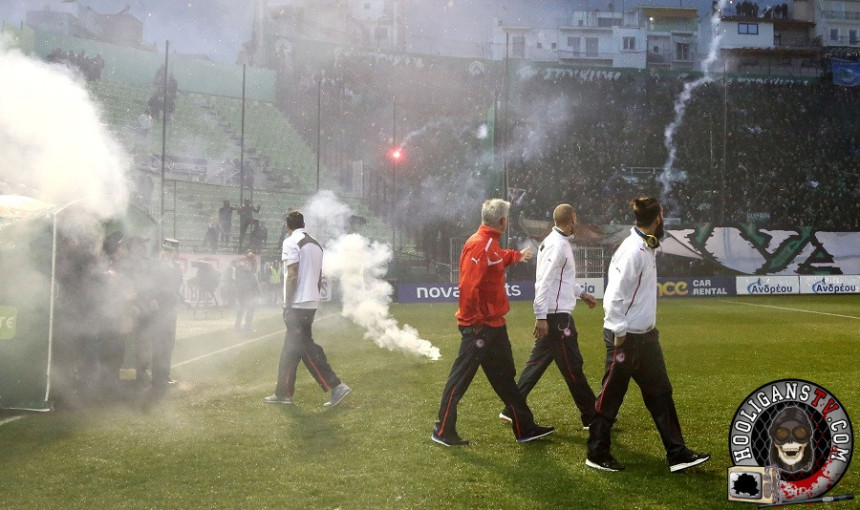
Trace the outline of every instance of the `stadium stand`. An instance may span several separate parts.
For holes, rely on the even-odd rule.
[[[544,64],[513,61],[506,76],[504,63],[347,49],[296,42],[290,68],[275,71],[255,69],[245,112],[242,140],[241,69],[234,66],[213,86],[207,64],[172,61],[179,86],[175,112],[168,123],[167,150],[172,168],[194,169],[197,177],[171,170],[166,189],[177,237],[193,247],[201,242],[212,213],[224,199],[239,202],[239,159],[255,178],[253,195],[269,231],[269,243],[277,239],[281,213],[314,192],[319,160],[324,189],[335,189],[367,221],[366,230],[385,241],[397,230],[399,256],[432,264],[450,262],[448,240],[468,234],[474,227],[478,200],[504,194],[513,201],[515,219],[546,221],[554,205],[563,201],[576,205],[581,223],[601,224],[628,223],[626,201],[638,193],[664,195],[674,227],[704,223],[729,224],[750,223],[769,228],[809,227],[837,231],[860,231],[860,88],[834,86],[826,75],[812,79],[715,75],[694,91],[672,140],[674,167],[664,172],[668,154],[663,133],[675,116],[676,101],[685,84],[702,76],[698,73],[658,73]],[[161,124],[156,119],[143,137],[138,117],[155,89],[152,82],[161,58],[157,53],[105,47],[72,39],[34,37],[42,56],[57,47],[106,56],[102,79],[88,82],[91,93],[103,106],[106,121],[134,157],[142,190],[155,186],[160,172]],[[531,233],[521,225],[515,225],[510,242],[519,242]],[[123,62],[142,54],[146,75]],[[394,146],[402,147],[406,156],[396,163],[387,156]],[[317,136],[322,149],[317,160]]]

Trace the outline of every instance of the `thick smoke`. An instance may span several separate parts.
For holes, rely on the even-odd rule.
[[[512,134],[507,151],[508,157],[514,160],[518,159],[526,162],[543,157],[556,146],[558,134],[570,120],[570,101],[562,94],[551,97],[540,97],[515,106],[521,120],[512,126]]]
[[[668,157],[661,174],[658,179],[663,186],[661,200],[665,206],[672,207],[673,202],[671,195],[675,181],[684,178],[674,168],[676,156],[676,147],[674,141],[674,135],[683,122],[687,106],[695,89],[704,84],[712,81],[711,68],[718,58],[718,51],[722,35],[719,31],[721,12],[727,4],[727,0],[719,0],[718,4],[713,11],[710,19],[713,37],[709,46],[709,52],[701,67],[704,76],[696,80],[685,83],[684,88],[674,104],[675,118],[664,130],[664,145],[668,152]]]
[[[115,217],[125,211],[127,200],[125,173],[129,159],[102,122],[97,108],[76,76],[67,67],[46,64],[29,58],[9,47],[6,41],[0,40],[0,119],[0,158],[3,162],[0,172],[0,193],[25,195],[61,206],[77,201],[77,209],[89,212],[96,219]]]
[[[416,231],[425,223],[432,223],[442,219],[454,222],[474,214],[474,203],[486,199],[488,178],[500,180],[499,175],[488,175],[493,169],[492,153],[488,147],[489,127],[485,122],[479,125],[464,119],[444,118],[428,122],[419,128],[408,133],[396,145],[405,150],[407,161],[412,157],[411,145],[428,147],[438,143],[442,146],[475,146],[476,150],[463,150],[443,158],[436,154],[435,164],[439,165],[434,172],[428,172],[414,188],[408,184],[398,184],[396,210],[404,213],[403,224]],[[421,214],[413,214],[416,204],[420,204]]]
[[[371,339],[377,346],[392,350],[400,350],[435,360],[440,358],[440,351],[428,341],[420,338],[417,331],[409,325],[398,326],[397,321],[390,316],[389,309],[393,288],[384,278],[392,257],[389,245],[370,241],[358,234],[346,234],[346,228],[351,212],[348,207],[338,202],[331,191],[322,191],[313,197],[303,210],[310,233],[314,235],[314,227],[328,235],[323,271],[328,278],[339,283],[343,305],[342,313],[365,330],[365,338]]]
[[[63,66],[46,64],[29,58],[11,47],[10,41],[0,39],[0,168],[0,195],[24,195],[51,204],[56,228],[56,251],[52,250],[52,237],[44,218],[5,224],[0,242],[5,249],[0,263],[4,268],[4,304],[16,306],[23,316],[32,317],[50,308],[54,313],[50,383],[54,396],[75,386],[71,360],[83,357],[81,345],[91,346],[98,333],[103,309],[110,301],[105,293],[99,261],[104,235],[104,220],[123,218],[126,211],[128,195],[125,175],[130,159],[111,136],[78,76]],[[51,302],[51,292],[50,274],[55,274],[58,291]],[[51,253],[57,253],[55,265]]]

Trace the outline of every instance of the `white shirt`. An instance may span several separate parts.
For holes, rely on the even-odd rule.
[[[604,328],[613,331],[616,337],[624,336],[628,333],[645,333],[655,328],[656,322],[657,278],[655,249],[649,248],[641,237],[631,228],[631,234],[622,243],[612,257],[607,276],[608,281],[603,300],[604,315]]]
[[[546,319],[547,314],[568,313],[574,309],[576,302],[576,298],[582,294],[583,288],[575,282],[576,276],[576,270],[572,244],[572,236],[566,236],[554,227],[538,248],[535,289],[535,296],[533,306],[536,319]]]
[[[322,267],[323,251],[318,242],[309,235],[304,228],[297,228],[284,240],[282,248],[282,258],[285,269],[292,264],[298,264],[298,279],[293,300],[289,305],[293,308],[313,309],[317,308],[320,300],[320,284]],[[287,278],[284,277],[284,296],[286,297]]]

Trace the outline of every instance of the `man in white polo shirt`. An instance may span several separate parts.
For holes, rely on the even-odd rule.
[[[266,403],[281,404],[292,404],[298,363],[302,361],[323,390],[331,393],[330,400],[323,405],[329,408],[340,403],[352,390],[334,373],[328,362],[323,348],[314,342],[312,335],[312,325],[320,300],[323,251],[319,243],[306,232],[303,214],[296,209],[287,213],[286,224],[290,235],[283,241],[282,258],[285,267],[284,290],[284,318],[287,329],[279,364],[279,372],[275,393],[264,399]]]
[[[656,327],[657,279],[655,251],[664,235],[662,207],[655,197],[639,197],[631,202],[636,224],[614,254],[608,269],[607,286],[603,301],[604,312],[604,340],[606,347],[605,371],[602,388],[595,405],[596,415],[590,426],[586,466],[607,471],[622,471],[625,467],[614,459],[610,452],[610,431],[632,378],[640,388],[644,403],[652,417],[663,443],[671,472],[676,472],[704,463],[710,458],[710,454],[694,452],[685,446]]]

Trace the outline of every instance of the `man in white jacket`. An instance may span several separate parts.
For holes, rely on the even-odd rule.
[[[711,456],[706,453],[696,453],[685,446],[656,327],[657,280],[655,251],[663,235],[663,210],[655,197],[640,197],[632,201],[636,224],[613,255],[608,271],[608,280],[603,302],[604,312],[604,340],[607,351],[603,386],[595,406],[597,414],[590,427],[586,465],[593,468],[608,471],[621,471],[625,467],[614,459],[610,452],[610,431],[632,378],[640,388],[644,403],[654,421],[666,451],[668,463],[672,472],[680,471],[706,462]]]
[[[538,248],[534,302],[533,307],[536,320],[534,331],[535,343],[531,355],[522,372],[517,386],[524,398],[533,389],[549,365],[554,361],[566,383],[575,404],[579,411],[583,427],[587,429],[595,415],[595,394],[589,385],[583,372],[583,360],[578,345],[578,333],[571,313],[575,306],[577,298],[581,299],[591,308],[596,307],[596,299],[576,282],[576,270],[572,243],[576,225],[576,213],[570,204],[559,204],[553,212],[554,227]],[[510,423],[510,415],[507,407],[498,415],[501,420]]]

